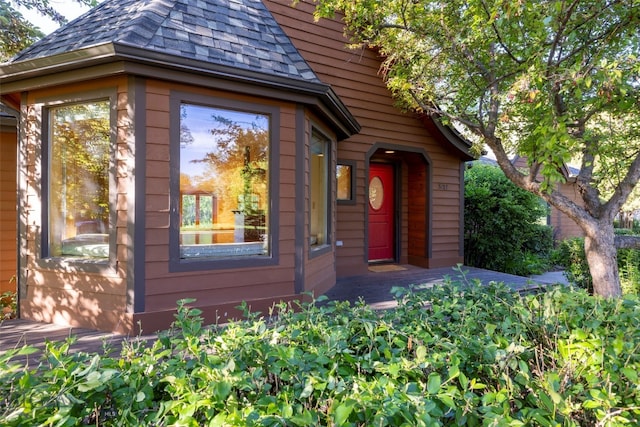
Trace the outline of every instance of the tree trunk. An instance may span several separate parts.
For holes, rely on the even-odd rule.
[[[600,224],[602,225],[585,236],[585,252],[593,282],[594,294],[605,297],[621,297],[621,286],[617,262],[617,249],[615,243],[615,238],[613,224]]]

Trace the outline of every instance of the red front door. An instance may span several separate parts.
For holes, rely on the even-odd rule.
[[[369,175],[369,206],[368,210],[369,220],[368,240],[369,246],[368,257],[369,261],[373,261],[394,260],[394,243],[395,239],[394,226],[395,189],[394,176],[394,169],[393,165],[385,164],[375,164],[370,164]]]

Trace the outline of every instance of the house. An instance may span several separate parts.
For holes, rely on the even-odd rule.
[[[308,293],[321,294],[333,286],[337,278],[365,273],[372,262],[408,263],[426,268],[452,266],[463,261],[463,173],[470,146],[456,132],[430,117],[399,111],[379,74],[380,59],[373,50],[348,50],[340,21],[313,21],[313,2],[303,1],[293,8],[287,0],[107,0],[0,66],[0,97],[8,111],[19,111],[17,136],[2,135],[2,145],[17,151],[15,163],[2,160],[2,176],[17,175],[17,212],[2,216],[0,235],[11,246],[18,242],[16,265],[21,318],[128,333],[168,327],[180,298],[194,298],[207,323],[238,316],[237,306],[244,300],[255,310],[266,310],[273,302],[297,300]]]
[[[574,220],[553,206],[550,206],[547,224],[552,227],[553,233],[553,240],[557,243],[570,238],[579,237],[584,237],[585,233]],[[578,191],[576,184],[576,178],[578,171],[565,163],[562,168],[561,172],[565,181],[557,183],[557,189],[570,200],[579,205],[585,205]],[[514,156],[512,163],[518,168],[528,169],[527,158],[520,156]],[[542,181],[542,176],[539,175],[537,180]]]

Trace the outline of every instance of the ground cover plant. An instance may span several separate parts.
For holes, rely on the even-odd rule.
[[[640,421],[640,332],[636,326],[640,310],[636,296],[609,301],[561,287],[541,293],[521,296],[501,284],[467,283],[464,278],[430,289],[396,288],[397,309],[378,312],[363,304],[316,302],[293,309],[285,305],[276,306],[278,317],[247,312],[249,319],[217,327],[203,327],[198,309],[188,308],[193,301],[181,301],[175,324],[150,347],[129,343],[117,358],[86,354],[68,354],[69,343],[49,344],[39,367],[27,368],[10,361],[16,353],[32,351],[27,348],[15,349],[0,357],[0,425],[68,425],[291,426],[404,426],[472,425],[519,426],[637,425]]]

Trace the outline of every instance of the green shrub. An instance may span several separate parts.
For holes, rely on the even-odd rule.
[[[593,293],[593,284],[588,264],[586,259],[584,247],[584,238],[572,238],[561,241],[556,249],[552,257],[553,263],[565,267],[565,275],[570,283],[586,290],[590,293]]]
[[[614,231],[615,235],[633,235],[635,234],[633,230],[628,228],[615,228]]]
[[[11,291],[7,291],[0,294],[0,321],[10,319],[16,318],[17,305],[16,292]]]
[[[501,170],[495,166],[475,165],[465,172],[465,264],[478,267],[526,276],[540,273],[548,268],[548,255],[553,245],[552,229],[540,223],[546,217],[548,210],[545,204],[536,196],[519,188],[509,181]]]
[[[622,290],[624,294],[635,294],[640,295],[640,250],[634,249],[619,249],[617,253],[618,259],[619,274],[620,274]]]
[[[262,317],[256,312],[246,321],[234,322],[224,327],[203,327],[199,310],[187,307],[190,301],[181,301],[175,325],[149,347],[132,343],[124,345],[119,358],[69,353],[69,342],[48,345],[39,367],[27,369],[10,361],[16,353],[32,351],[27,347],[0,355],[0,426],[44,425],[317,426],[388,426],[501,425],[520,426],[637,425],[640,420],[640,330],[635,325],[640,312],[637,297],[608,301],[560,287],[537,295],[520,296],[501,284],[466,283],[463,276],[460,281],[425,290],[394,288],[398,309],[380,312],[362,303],[352,306],[346,302],[306,305],[292,309],[284,304],[277,306],[278,317]]]
[[[551,259],[553,263],[565,267],[565,275],[570,282],[592,293],[593,289],[592,279],[586,259],[584,248],[584,238],[575,238],[562,241],[554,251]],[[617,253],[617,260],[622,288],[624,294],[640,294],[640,250],[634,249],[619,249]]]

